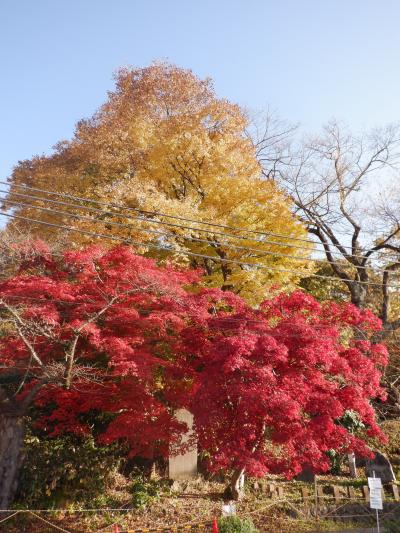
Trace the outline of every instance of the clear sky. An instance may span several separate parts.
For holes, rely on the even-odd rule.
[[[300,121],[306,128],[315,129],[333,116],[346,120],[354,129],[400,120],[400,0],[0,0],[0,176],[6,177],[14,164],[35,154],[48,153],[57,140],[70,137],[77,120],[92,113],[103,102],[107,90],[113,87],[112,72],[122,65],[145,66],[155,59],[168,59],[183,67],[190,67],[201,77],[212,76],[218,94],[251,108],[262,108],[268,104],[286,118],[295,122]]]

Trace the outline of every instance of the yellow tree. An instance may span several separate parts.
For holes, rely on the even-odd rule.
[[[305,238],[305,230],[292,214],[290,201],[274,182],[263,177],[256,155],[256,147],[246,134],[247,117],[240,107],[216,96],[210,79],[201,80],[190,71],[165,63],[157,63],[142,69],[122,69],[116,73],[116,88],[92,118],[78,122],[73,140],[60,142],[52,155],[32,158],[19,164],[13,171],[7,207],[13,207],[17,215],[55,224],[66,225],[117,238],[127,238],[139,243],[142,253],[189,263],[205,268],[205,282],[211,285],[231,288],[253,301],[259,301],[270,284],[278,282],[290,287],[302,276],[310,273],[309,250],[292,247],[297,238]],[[15,195],[27,192],[18,187],[24,185],[121,205],[154,213],[146,216],[139,213],[95,203],[81,202],[81,208],[51,203],[55,198],[44,193],[34,193],[42,198],[37,200]],[[18,224],[48,239],[52,239],[56,228],[20,220]],[[284,238],[203,225],[199,222],[246,228],[255,232],[282,234]],[[73,232],[67,237],[78,245],[95,239],[94,235],[84,235]],[[177,216],[198,221],[189,223],[164,216]],[[26,204],[34,203],[35,207],[11,204],[17,202]],[[86,218],[78,219],[70,217],[74,213]],[[169,226],[160,222],[177,224]]]

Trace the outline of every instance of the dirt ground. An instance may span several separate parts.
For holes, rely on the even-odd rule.
[[[49,533],[57,531],[67,533],[114,533],[114,525],[117,524],[121,531],[134,531],[144,529],[163,531],[183,530],[190,531],[211,531],[212,518],[221,516],[223,501],[222,493],[225,487],[223,483],[207,481],[200,479],[188,482],[175,483],[171,490],[152,500],[150,505],[136,510],[130,509],[131,498],[122,485],[117,495],[121,505],[106,509],[81,509],[77,510],[67,509],[55,512],[36,511],[34,515],[24,511],[0,524],[0,533]],[[316,520],[311,516],[308,507],[301,498],[301,483],[282,483],[284,494],[283,499],[268,497],[265,493],[254,490],[249,481],[244,499],[237,503],[237,515],[251,519],[260,532],[277,533],[311,533],[349,531],[350,522],[327,520]],[[361,532],[372,533],[373,529],[351,529],[352,533]],[[314,501],[313,485],[308,484],[310,500]],[[201,524],[207,525],[204,529],[197,528]]]

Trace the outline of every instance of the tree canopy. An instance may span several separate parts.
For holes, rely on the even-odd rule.
[[[91,118],[79,121],[72,140],[59,142],[51,156],[38,156],[18,164],[10,178],[11,187],[6,206],[14,209],[15,214],[53,224],[66,225],[116,238],[129,238],[142,245],[138,251],[159,258],[171,257],[175,260],[204,268],[208,285],[234,290],[249,299],[259,302],[265,295],[265,287],[277,281],[290,287],[304,274],[310,273],[309,251],[292,247],[294,240],[305,236],[305,230],[291,210],[291,201],[278,187],[273,179],[265,178],[257,158],[258,148],[247,132],[248,118],[240,107],[216,96],[210,79],[200,80],[190,71],[165,63],[158,63],[142,69],[122,69],[116,73],[116,89],[108,94],[108,99]],[[18,225],[50,240],[66,233],[53,226],[46,226],[19,219]],[[94,202],[84,202],[21,189],[21,185],[93,199]],[[70,232],[66,241],[78,244],[91,242],[97,239],[92,235]],[[209,222],[249,230],[240,231],[208,226]],[[161,214],[198,221],[191,223],[166,217]],[[255,263],[272,269],[250,267],[245,263]],[[118,208],[115,204],[138,210],[133,212]],[[187,256],[187,251],[209,257]],[[72,213],[87,218],[83,220],[71,217]],[[27,198],[20,194],[34,195],[37,199]],[[268,233],[283,235],[278,239]],[[95,201],[105,202],[114,206],[99,204]],[[108,238],[101,238],[103,246]],[[61,200],[67,205],[54,203]]]
[[[360,310],[350,304],[320,304],[300,291],[265,300],[257,311],[240,297],[228,291],[200,288],[198,271],[156,266],[154,260],[135,255],[127,246],[104,250],[95,247],[53,255],[44,247],[22,262],[20,273],[0,282],[0,306],[2,317],[0,392],[3,400],[0,407],[0,424],[21,421],[33,403],[42,410],[37,423],[51,435],[63,433],[90,434],[97,414],[102,419],[96,436],[104,443],[122,440],[128,444],[132,455],[166,456],[173,442],[179,447],[180,437],[187,427],[174,418],[174,409],[187,407],[193,412],[200,446],[210,456],[209,469],[243,469],[258,477],[270,471],[292,477],[306,464],[322,472],[329,467],[328,450],[334,449],[343,453],[350,449],[368,455],[367,438],[381,435],[369,399],[385,396],[379,384],[380,373],[386,363],[386,350],[382,345],[369,343],[368,337],[380,328],[380,321],[369,310]],[[353,412],[364,429],[353,435],[340,421],[347,412]],[[0,468],[9,471],[9,452],[3,442],[0,452]],[[354,326],[363,333],[364,341],[352,337]],[[18,443],[13,438],[9,444],[14,450]]]

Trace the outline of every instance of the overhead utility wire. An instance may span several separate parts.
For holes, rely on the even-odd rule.
[[[257,263],[248,263],[248,262],[224,258],[182,250],[178,250],[168,246],[164,246],[160,244],[148,243],[143,243],[129,239],[80,229],[70,226],[61,225],[18,215],[7,213],[2,214],[7,217],[32,222],[50,227],[64,229],[64,230],[115,241],[136,246],[143,246],[156,249],[166,250],[170,252],[180,253],[184,255],[209,259],[215,262],[234,264],[243,266],[256,267],[265,270],[286,273],[290,273],[298,275],[304,275],[304,272],[299,270],[273,267]],[[329,276],[318,274],[311,274],[311,276],[323,279],[328,279],[338,281],[344,281],[339,278],[334,276]],[[380,283],[361,281],[357,281],[358,284],[369,286],[376,286],[381,287]],[[387,285],[388,288],[400,288],[400,285]]]
[[[113,207],[121,209],[149,215],[161,216],[174,219],[203,225],[244,232],[257,234],[258,235],[268,236],[287,237],[287,235],[277,233],[265,232],[250,229],[240,228],[233,226],[208,222],[188,218],[175,215],[171,215],[155,211],[144,210],[144,209],[125,206],[118,204],[96,200],[92,199],[48,190],[24,185],[19,185],[13,184],[12,187],[23,188],[54,195],[81,201],[91,202],[108,207]],[[305,242],[316,243],[309,239],[304,239],[297,237],[290,237],[294,240]],[[9,183],[0,180],[0,184],[9,185]]]
[[[218,245],[228,249],[242,250],[255,253],[260,257],[271,255],[272,256],[287,258],[299,261],[310,261],[325,264],[327,260],[302,256],[296,256],[273,251],[231,244],[194,237],[179,235],[169,232],[164,232],[157,230],[135,226],[127,224],[98,219],[93,219],[89,217],[79,215],[65,211],[53,210],[53,209],[17,201],[5,199],[0,197],[0,201],[20,207],[27,207],[43,211],[62,216],[66,216],[85,221],[101,223],[105,225],[110,225],[124,228],[144,233],[150,233],[162,236],[175,238],[178,237],[194,242],[204,243],[210,245]],[[354,264],[354,268],[364,269],[366,270],[370,267],[364,266],[356,267]],[[31,196],[29,195],[21,195],[24,196]],[[381,269],[375,269],[379,271]]]
[[[180,220],[213,227],[229,229],[242,232],[251,233],[259,235],[287,238],[291,240],[309,243],[315,245],[323,245],[311,239],[306,239],[273,232],[265,232],[249,229],[201,221],[177,216],[155,211],[147,211],[142,209],[125,206],[119,204],[109,203],[89,198],[81,197],[72,195],[24,185],[17,185],[13,184],[14,187],[36,191],[69,199],[93,203],[107,207],[112,207],[127,211],[144,214],[153,215]],[[151,220],[151,222],[180,227],[191,230],[217,234],[215,231],[187,226],[177,225],[171,223]],[[228,235],[234,238],[241,238],[249,241],[249,237],[243,237],[222,233],[222,235]],[[0,184],[10,185],[6,182],[0,181]],[[342,247],[351,250],[351,246],[344,246]],[[263,238],[257,242],[266,242]],[[284,244],[287,246],[295,247],[295,245]],[[114,214],[112,213],[104,213],[104,211],[100,210],[104,214]],[[8,191],[9,195],[13,193]],[[256,241],[258,239],[251,239]]]
[[[178,220],[227,229],[243,231],[263,235],[269,235],[287,237],[287,235],[276,233],[264,232],[257,230],[246,229],[228,225],[221,224],[202,221],[196,219],[192,219],[175,215],[171,215],[156,211],[152,211],[139,208],[135,208],[121,205],[122,204],[109,203],[87,198],[76,196],[66,193],[58,193],[54,191],[50,191],[45,189],[36,188],[25,185],[12,184],[13,187],[24,188],[71,198],[77,200],[94,202],[101,205],[116,207],[121,209],[125,209],[149,215],[154,215],[161,216]],[[313,240],[296,237],[291,237],[292,239],[304,242],[315,243]],[[350,232],[337,231],[342,235],[352,236],[353,234]],[[0,181],[0,184],[10,185],[8,182]]]
[[[61,205],[82,210],[85,210],[103,215],[109,215],[112,217],[126,218],[152,224],[163,224],[184,229],[191,229],[197,231],[205,231],[214,235],[219,235],[237,239],[251,240],[265,244],[271,244],[284,247],[291,247],[303,250],[310,251],[309,247],[294,245],[291,244],[261,239],[249,238],[220,232],[216,232],[194,228],[176,224],[171,224],[152,219],[148,219],[141,217],[133,217],[130,215],[125,215],[120,213],[110,212],[106,212],[101,209],[85,206],[78,204],[74,204],[32,195],[7,191],[0,189],[0,192],[34,200]],[[207,239],[202,241],[197,238],[198,242],[204,242],[210,244],[222,244]],[[355,258],[364,259],[363,255],[350,254]],[[323,246],[323,244],[318,242],[310,241],[316,245]],[[342,253],[332,250],[331,254],[340,254]],[[241,249],[246,249],[253,250],[247,246]],[[237,228],[238,230],[247,231],[243,228]],[[324,250],[317,250],[315,251],[325,253]],[[162,213],[158,213],[162,216],[169,216]],[[190,240],[195,239],[190,237],[184,237]],[[103,220],[93,219],[96,221],[103,222]],[[154,230],[147,230],[150,232],[157,232]],[[284,236],[291,239],[290,235]],[[3,199],[3,201],[11,201],[9,200]],[[369,268],[360,266],[359,268]],[[231,247],[236,245],[227,245]],[[290,256],[296,259],[298,259],[294,256]],[[315,262],[319,259],[313,259]],[[319,260],[325,263],[325,260]],[[92,200],[87,199],[88,202]],[[309,257],[303,259],[309,259]]]
[[[262,239],[244,237],[223,232],[218,232],[171,223],[152,219],[144,218],[139,216],[125,215],[121,213],[117,213],[110,211],[106,212],[97,208],[55,200],[27,194],[6,191],[1,189],[0,192],[17,196],[55,204],[92,212],[113,217],[126,218],[152,224],[156,224],[169,226],[196,231],[204,232],[226,237],[243,240],[250,240],[264,244],[270,244],[288,248],[293,248],[302,250],[311,251],[309,247],[286,243]],[[44,191],[45,193],[58,195],[63,197],[68,195],[64,195],[50,191]],[[323,246],[322,242],[306,241],[318,246]],[[360,255],[350,254],[355,258],[364,259],[364,256]],[[284,237],[292,240],[297,238],[286,235]],[[89,199],[83,201],[97,203],[97,201]],[[157,213],[161,216],[169,217],[169,215],[162,213]],[[243,228],[235,228],[239,231],[248,231]],[[342,252],[332,251],[333,254],[339,254]],[[316,249],[317,252],[326,253],[322,250]],[[212,243],[208,240],[202,242]],[[191,239],[189,236],[185,239]],[[130,209],[127,208],[120,207],[124,209]],[[154,232],[156,230],[148,230]],[[351,248],[345,246],[343,248]],[[100,220],[94,219],[100,222]]]
[[[105,211],[101,209],[75,204],[53,200],[46,198],[1,190],[4,192],[11,195],[15,195],[23,197],[33,198],[39,201],[48,202],[59,205],[62,205],[79,209],[83,209],[103,215],[108,215],[112,217],[126,218],[152,224],[162,225],[199,232],[209,233],[213,235],[223,236],[235,239],[258,242],[264,244],[270,244],[310,251],[312,250],[308,247],[256,238],[255,238],[215,231],[208,229],[197,228],[153,219],[145,218],[142,216],[135,216],[118,213],[111,211]],[[313,241],[306,241],[318,246],[323,244]],[[95,200],[87,199],[84,201],[89,202],[100,203]],[[159,216],[165,217],[169,217],[170,215],[158,213]],[[47,194],[60,194],[49,191],[43,191]],[[246,229],[237,228],[238,231],[247,231]],[[286,235],[286,238],[293,240],[296,239]],[[130,208],[120,206],[121,209],[128,209]],[[66,195],[59,195],[62,196],[68,196]]]
[[[14,205],[19,206],[27,207],[40,210],[45,211],[62,216],[67,216],[82,220],[125,228],[143,233],[150,233],[162,236],[180,238],[190,241],[204,243],[210,245],[219,245],[229,249],[234,249],[252,252],[263,255],[271,255],[290,258],[298,260],[305,260],[309,261],[310,257],[300,256],[296,256],[260,249],[204,239],[168,232],[164,232],[157,230],[132,225],[124,223],[120,223],[101,219],[95,219],[88,217],[75,214],[68,211],[61,211],[23,202],[19,202],[0,197],[0,201]],[[312,261],[326,262],[325,260],[317,259],[313,259]],[[46,201],[46,199],[40,199],[36,197],[31,197],[42,201]],[[88,209],[83,206],[78,206],[84,209]],[[267,242],[263,241],[263,244],[270,244]],[[62,202],[64,205],[68,205],[66,203]],[[125,217],[123,214],[119,216]],[[30,196],[28,195],[20,195],[23,196]]]

